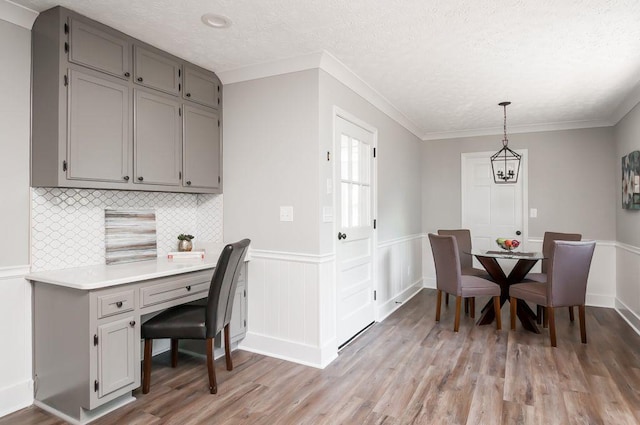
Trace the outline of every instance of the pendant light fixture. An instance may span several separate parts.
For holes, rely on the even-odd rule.
[[[508,142],[506,126],[506,107],[512,103],[510,102],[506,101],[498,104],[502,106],[504,111],[504,138],[502,141],[503,147],[491,157],[491,162],[494,182],[498,184],[513,183],[517,182],[520,167],[521,155],[515,152],[508,147]]]

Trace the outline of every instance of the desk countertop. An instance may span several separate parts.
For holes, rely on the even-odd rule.
[[[57,285],[82,290],[90,290],[103,288],[146,280],[202,270],[215,268],[220,253],[224,245],[220,245],[219,249],[208,249],[204,259],[191,259],[169,260],[165,258],[159,258],[152,260],[112,265],[97,265],[57,270],[36,272],[28,274],[24,277],[28,280]]]

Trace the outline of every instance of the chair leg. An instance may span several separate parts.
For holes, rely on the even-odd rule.
[[[459,330],[460,319],[462,303],[462,297],[460,296],[456,296],[456,309],[454,323],[454,332],[458,332]]]
[[[471,297],[469,300],[470,310],[470,316],[471,318],[475,318],[475,297]]]
[[[217,394],[217,384],[216,380],[214,359],[213,352],[213,344],[214,338],[207,338],[206,342],[207,352],[207,364],[208,370],[209,384],[210,394]]]
[[[546,308],[549,325],[550,336],[551,344],[552,347],[557,347],[556,333],[554,308],[549,306],[546,307]]]
[[[440,322],[441,307],[442,295],[442,291],[438,289],[437,292],[437,296],[436,315],[436,319],[435,317],[436,322]],[[448,292],[445,296],[445,302],[447,297],[448,299]]]
[[[230,333],[229,324],[228,324],[224,326],[224,337],[225,351],[226,367],[228,371],[234,370],[233,369],[233,365],[231,356],[230,341]]]
[[[501,314],[500,305],[500,296],[493,296],[494,304],[495,313],[497,330],[501,330],[502,326]],[[472,304],[473,302],[473,297],[472,299]]]
[[[544,307],[546,308],[543,308],[543,328],[548,328],[549,326],[548,308]]]
[[[517,298],[513,297],[510,297],[510,320],[511,330],[515,330],[516,328],[516,320],[517,302]]]
[[[464,307],[465,315],[469,315],[469,298],[464,298]]]
[[[143,370],[143,394],[147,394],[149,392],[150,386],[151,362],[152,360],[152,353],[153,339],[145,339],[144,349]]]
[[[445,305],[447,305],[448,307],[449,301],[449,293],[445,293]]]
[[[574,322],[575,318],[574,315],[574,311],[573,306],[570,306],[568,307],[569,311],[570,322]]]
[[[179,340],[177,339],[171,339],[171,364],[172,368],[173,368],[177,367],[178,361],[178,344]]]
[[[577,308],[579,308],[579,318],[580,326],[581,338],[581,342],[585,344],[587,343],[586,328],[585,305],[581,305]]]
[[[543,310],[541,305],[537,305],[536,314],[536,321],[538,325],[542,325]]]

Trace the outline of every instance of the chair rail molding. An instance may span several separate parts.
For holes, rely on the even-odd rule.
[[[0,267],[0,279],[5,279],[12,278],[23,277],[30,272],[30,265],[15,265],[17,266]]]
[[[640,248],[623,243],[617,241],[616,246],[615,268],[616,266],[616,280],[615,309],[632,327],[640,335]]]
[[[39,13],[30,9],[7,0],[0,0],[0,19],[22,27],[31,30],[34,22]]]

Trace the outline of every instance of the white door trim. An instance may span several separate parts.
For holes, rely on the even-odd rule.
[[[522,156],[520,167],[520,172],[519,177],[522,182],[522,214],[523,236],[522,241],[524,250],[528,250],[528,238],[529,240],[528,221],[529,212],[528,203],[528,149],[520,149],[515,151]],[[467,228],[467,224],[464,217],[466,193],[465,182],[467,177],[465,163],[467,159],[485,158],[489,158],[496,152],[471,152],[461,153],[461,228]]]
[[[336,131],[336,119],[341,118],[371,133],[372,133],[373,142],[372,146],[377,152],[378,140],[378,129],[354,115],[335,105],[333,107],[332,132],[332,158],[336,158],[335,152],[338,148],[338,142],[335,137]],[[337,162],[332,160],[333,196],[332,202],[334,207],[333,234],[333,244],[332,248],[335,260],[333,271],[333,280],[337,285],[339,261],[337,251],[337,217],[340,212],[334,209],[337,204],[337,196],[339,196],[339,178],[338,173],[339,171]],[[378,291],[378,258],[377,247],[378,241],[376,228],[374,229],[371,240],[372,266],[372,278],[374,291]],[[372,219],[377,219],[378,213],[378,197],[377,193],[378,185],[378,173],[377,160],[374,160],[372,166],[371,172],[372,172],[371,180],[374,187],[371,194],[372,210]],[[380,321],[377,312],[378,300],[373,300],[374,312],[374,321]],[[336,291],[334,303],[335,303],[336,320],[333,321],[337,327],[337,315],[338,292]],[[337,328],[334,331],[334,335],[338,336]]]

